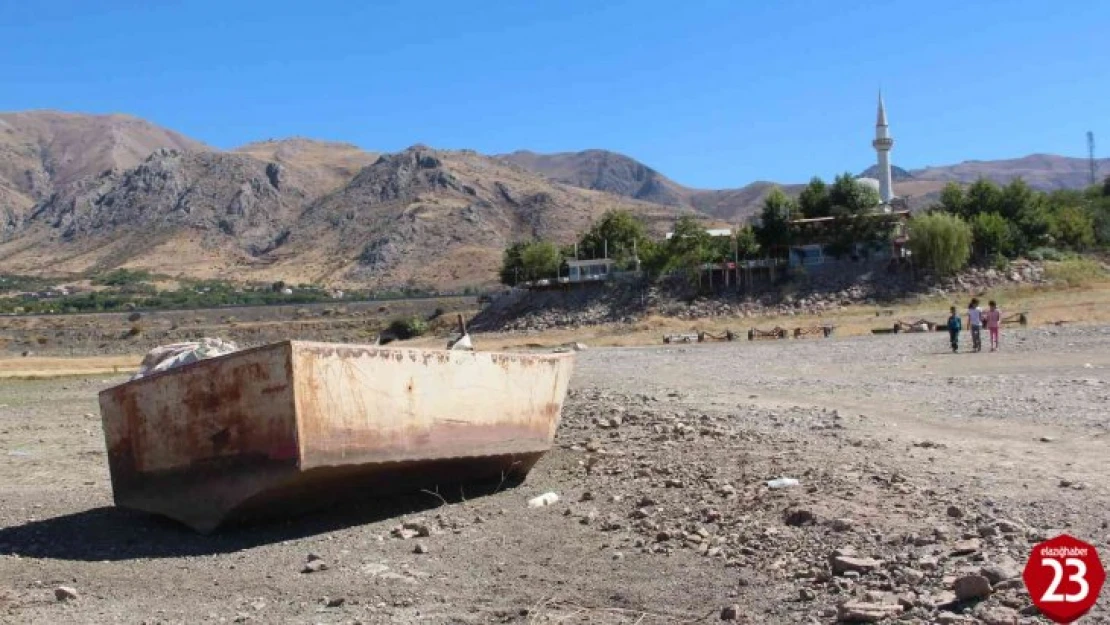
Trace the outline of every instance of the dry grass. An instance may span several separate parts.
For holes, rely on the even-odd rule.
[[[591,346],[625,347],[662,344],[663,334],[705,332],[719,335],[728,330],[745,336],[749,328],[769,329],[778,326],[790,329],[825,324],[836,325],[836,336],[855,336],[869,334],[875,328],[890,328],[897,319],[912,320],[922,318],[942,323],[950,305],[965,310],[971,295],[962,295],[943,298],[925,298],[920,301],[889,306],[853,306],[829,314],[746,318],[736,317],[690,320],[653,316],[631,325],[612,324],[574,329],[561,329],[532,334],[492,333],[474,336],[475,346],[483,350],[505,351],[555,347],[577,340]],[[1013,286],[991,290],[978,296],[981,301],[996,300],[1005,315],[1027,311],[1032,325],[1067,323],[1110,323],[1110,280],[1104,280],[1081,288]],[[420,347],[441,348],[446,344],[442,337],[424,337],[403,344]]]
[[[38,379],[69,376],[113,374],[124,372],[131,372],[137,369],[142,357],[133,355],[123,356],[63,357],[42,357],[8,358],[0,359],[0,379]]]

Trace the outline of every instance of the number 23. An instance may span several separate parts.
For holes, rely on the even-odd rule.
[[[1054,570],[1053,580],[1042,597],[1042,601],[1049,602],[1059,602],[1072,603],[1079,602],[1085,599],[1089,592],[1089,586],[1085,576],[1087,571],[1085,564],[1082,560],[1075,558],[1069,558],[1065,559],[1065,566],[1074,567],[1076,572],[1068,577],[1069,581],[1074,582],[1080,586],[1080,591],[1074,595],[1058,594],[1058,589],[1064,575],[1064,568],[1058,559],[1048,558],[1042,558],[1042,565],[1048,566]]]

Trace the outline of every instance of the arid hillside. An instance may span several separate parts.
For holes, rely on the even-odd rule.
[[[106,172],[69,183],[30,210],[16,233],[0,244],[0,259],[8,272],[36,273],[45,268],[62,274],[102,271],[122,266],[178,276],[370,285],[377,287],[416,286],[444,289],[484,284],[493,281],[505,245],[536,236],[568,244],[598,216],[612,207],[632,210],[663,231],[675,212],[659,205],[555,183],[510,165],[469,151],[449,152],[418,146],[379,158],[336,188],[343,161],[353,168],[362,154],[345,148],[337,152],[302,143],[311,158],[296,159],[298,152],[283,154],[280,146],[269,155],[256,146],[242,152],[157,150],[132,170]],[[250,152],[281,157],[280,161],[255,159]],[[327,159],[338,152],[344,159]]]
[[[492,284],[505,245],[537,236],[568,244],[607,209],[627,209],[643,217],[655,231],[664,232],[677,213],[704,215],[707,224],[738,223],[754,215],[775,183],[761,180],[735,189],[707,190],[686,187],[631,157],[603,150],[550,154],[521,151],[489,157],[469,150],[443,151],[419,145],[385,156],[345,143],[296,138],[256,142],[225,152],[134,117],[34,111],[0,114],[0,261],[5,272],[74,276],[126,267],[183,277],[302,281],[384,288],[407,286],[443,289]],[[895,193],[910,197],[911,208],[928,204],[948,181],[969,182],[981,175],[1003,183],[1019,175],[1041,189],[1082,186],[1087,166],[1082,159],[1036,155],[1007,161],[975,162],[910,171],[896,169]],[[799,193],[801,184],[783,184],[786,193]]]
[[[199,151],[208,149],[204,144],[143,120],[125,115],[88,115],[48,111],[0,113],[0,234],[15,229],[31,208],[38,202],[48,199],[58,189],[85,178],[98,176],[106,171],[127,169],[135,166],[154,151],[161,148]]]
[[[910,171],[914,179],[970,183],[982,177],[1002,184],[1020,176],[1033,187],[1042,190],[1049,190],[1069,188],[1081,188],[1089,184],[1089,159],[1067,157],[1045,154],[1033,154],[1022,158],[987,161],[967,161],[953,165],[930,167]],[[1097,159],[1096,169],[1104,175],[1110,171],[1110,159]]]
[[[520,151],[500,157],[556,181],[668,205],[687,207],[717,218],[735,222],[744,220],[758,213],[764,198],[775,185],[792,195],[800,192],[805,182],[791,183],[757,181],[738,188],[711,190],[690,188],[672,180],[630,157],[613,152],[593,149],[579,152],[543,154]],[[946,182],[970,183],[981,177],[1000,183],[1006,183],[1020,176],[1036,189],[1048,191],[1065,188],[1080,188],[1089,183],[1089,165],[1086,159],[1038,154],[1016,159],[988,161],[969,161],[954,165],[908,170],[896,166],[892,167],[896,195],[909,196],[911,207],[916,208],[935,200]],[[1100,172],[1110,172],[1110,159],[1102,159],[1097,167]],[[877,177],[877,166],[871,166],[858,175],[869,177]]]

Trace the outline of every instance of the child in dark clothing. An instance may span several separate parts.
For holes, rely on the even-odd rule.
[[[962,322],[961,318],[957,312],[956,307],[952,306],[950,309],[950,316],[947,323],[947,327],[949,332],[951,348],[953,353],[958,352],[959,346],[959,335],[962,329]]]

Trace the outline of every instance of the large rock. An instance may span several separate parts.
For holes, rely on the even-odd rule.
[[[996,607],[984,608],[976,612],[975,616],[981,620],[984,625],[1018,625],[1019,621],[1019,616],[1015,610],[1007,607]]]
[[[834,574],[840,575],[849,572],[856,572],[862,574],[871,572],[883,565],[882,561],[877,560],[870,558],[859,557],[854,548],[843,548],[835,550],[829,557],[829,562]]]
[[[871,603],[856,601],[850,601],[838,605],[837,618],[838,622],[845,623],[870,623],[877,622],[902,614],[903,608],[899,604]]]
[[[957,599],[963,601],[986,598],[992,593],[992,587],[990,582],[985,576],[979,575],[966,575],[956,579],[953,586]]]

